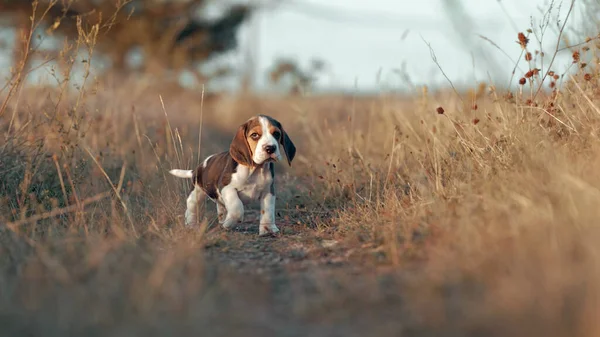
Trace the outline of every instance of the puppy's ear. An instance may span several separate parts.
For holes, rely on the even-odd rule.
[[[242,124],[238,129],[231,143],[229,152],[233,159],[241,165],[250,166],[254,165],[250,151],[249,145],[246,139],[247,124]]]
[[[296,148],[294,144],[291,140],[288,135],[285,131],[282,126],[280,127],[282,134],[279,140],[279,141],[283,148],[289,165],[290,166],[295,156],[296,150]]]

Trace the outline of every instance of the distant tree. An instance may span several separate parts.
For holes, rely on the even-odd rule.
[[[287,81],[287,91],[292,94],[297,94],[310,88],[320,73],[323,72],[326,66],[323,60],[317,59],[311,60],[309,66],[305,68],[300,67],[295,60],[284,58],[280,58],[275,61],[269,73],[269,80],[271,84],[284,85]]]
[[[252,8],[244,5],[231,5],[219,19],[209,20],[202,18],[209,0],[20,0],[0,0],[0,25],[16,28],[17,36],[13,54],[13,63],[30,62],[30,58],[25,51],[24,45],[26,37],[32,34],[48,35],[58,35],[75,42],[83,31],[97,25],[98,29],[95,44],[94,53],[100,54],[109,60],[108,69],[117,72],[143,71],[153,73],[188,70],[198,74],[198,66],[218,55],[236,48],[237,44],[236,33],[244,21],[249,18]],[[142,51],[142,62],[135,69],[125,61],[132,51]],[[39,21],[39,26],[32,26],[31,17]],[[58,44],[54,47],[58,53],[62,47]],[[226,74],[222,71],[216,71],[216,76]],[[35,32],[31,31],[32,27],[36,27]]]

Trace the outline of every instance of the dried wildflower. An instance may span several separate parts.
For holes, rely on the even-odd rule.
[[[580,52],[578,51],[574,51],[572,55],[573,61],[573,63],[576,63],[580,61]]]
[[[438,114],[444,114],[445,111],[441,106],[436,109],[436,110]]]
[[[538,105],[538,104],[534,102],[530,99],[527,99],[525,103],[525,104],[530,106],[537,107]]]
[[[533,75],[538,75],[540,70],[541,69],[535,68],[533,70],[532,68]]]
[[[592,78],[591,74],[587,73],[584,75],[584,79],[587,81],[590,81]]]
[[[472,121],[474,125],[476,125],[481,121],[477,118],[474,118],[476,119],[472,119],[474,120]]]
[[[518,34],[518,42],[521,46],[522,48],[526,48],[527,44],[528,44],[529,40],[525,35],[525,34],[521,32],[519,33]]]
[[[528,51],[525,55],[525,60],[527,61],[531,61],[532,59],[532,54],[529,52]]]
[[[550,82],[549,86],[551,87],[549,88],[554,88],[556,84],[557,83],[553,81],[551,82]]]
[[[553,71],[549,71],[548,74],[549,76],[553,77],[555,74],[555,72]]]
[[[531,70],[527,72],[524,76],[526,78],[531,78],[533,75],[533,71]]]
[[[555,75],[553,76],[554,80],[558,80],[560,78],[559,75]]]
[[[519,81],[520,86],[521,85],[525,85],[526,84],[526,80],[525,78],[521,78]]]

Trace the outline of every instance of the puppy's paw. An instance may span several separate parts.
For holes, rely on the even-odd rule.
[[[277,235],[275,234],[279,233],[279,231],[278,227],[273,223],[274,224],[260,224],[259,227],[259,236]]]
[[[236,225],[241,224],[243,221],[243,219],[229,218],[225,218],[225,219],[222,224],[222,227],[228,230],[229,230],[233,229]]]

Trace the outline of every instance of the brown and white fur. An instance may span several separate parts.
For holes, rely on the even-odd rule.
[[[194,226],[197,222],[198,214],[197,207],[207,196],[216,203],[219,221],[225,229],[230,229],[235,225],[242,222],[244,217],[244,206],[251,202],[260,201],[260,207],[261,211],[259,229],[259,236],[278,233],[279,230],[275,223],[275,207],[276,199],[274,187],[274,162],[281,161],[283,151],[290,166],[296,151],[295,146],[278,121],[266,115],[259,115],[249,119],[239,127],[231,143],[229,151],[214,154],[206,158],[203,162],[195,171],[175,169],[169,171],[172,175],[182,178],[192,178],[194,187],[187,199],[187,208],[185,214],[185,222],[187,226]]]

